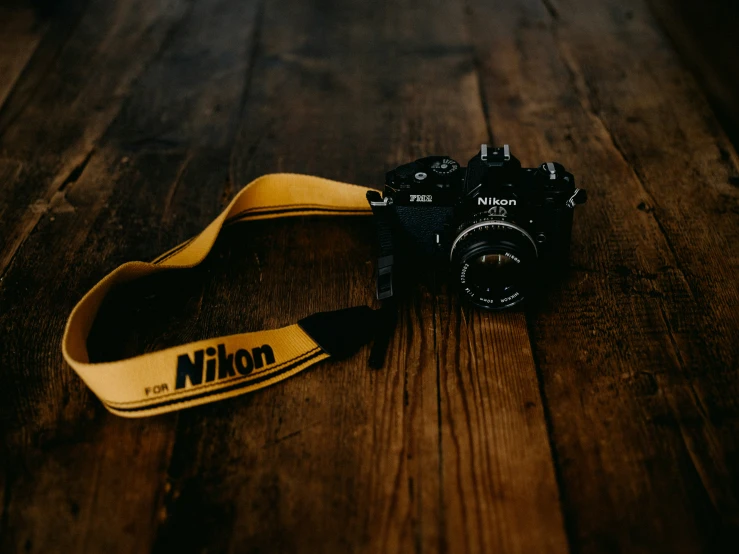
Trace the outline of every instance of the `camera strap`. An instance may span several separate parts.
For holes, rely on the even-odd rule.
[[[207,257],[223,227],[238,222],[296,216],[364,216],[372,214],[366,196],[372,189],[306,175],[288,174],[270,174],[257,179],[242,189],[223,212],[198,235],[161,255],[151,262],[128,262],[118,267],[99,282],[76,305],[68,318],[62,342],[63,357],[111,413],[126,417],[143,417],[182,409],[239,395],[272,385],[330,357],[339,358],[351,356],[362,346],[372,340],[379,322],[388,321],[384,311],[362,306],[331,312],[317,313],[286,327],[245,333],[197,341],[117,361],[93,363],[88,359],[87,340],[97,314],[106,296],[115,286],[161,272],[195,267]]]

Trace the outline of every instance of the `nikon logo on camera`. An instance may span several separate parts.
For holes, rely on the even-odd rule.
[[[410,195],[410,201],[413,202],[432,202],[432,195]]]
[[[515,199],[504,199],[490,198],[478,197],[478,205],[483,206],[515,206],[517,202]]]
[[[177,360],[176,381],[175,389],[183,389],[189,380],[192,386],[202,385],[205,376],[205,382],[211,382],[217,379],[222,379],[235,376],[237,372],[244,377],[254,370],[276,363],[273,350],[269,345],[253,348],[250,353],[247,349],[239,349],[234,353],[228,353],[224,344],[220,344],[215,348],[211,347],[195,351],[192,358],[186,354],[179,355]]]

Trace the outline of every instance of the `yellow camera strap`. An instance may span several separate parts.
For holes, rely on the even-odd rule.
[[[120,266],[95,285],[76,305],[68,318],[62,344],[63,357],[112,413],[126,417],[140,417],[158,414],[216,401],[263,388],[287,378],[326,358],[349,356],[372,339],[376,311],[364,306],[315,314],[287,327],[239,334],[198,341],[118,361],[90,363],[86,342],[100,307],[112,287],[160,272],[194,267],[205,259],[224,225],[243,221],[307,215],[338,216],[372,215],[365,195],[372,189],[305,175],[289,174],[272,174],[256,179],[241,190],[223,212],[198,235],[163,254],[151,262],[129,262]]]

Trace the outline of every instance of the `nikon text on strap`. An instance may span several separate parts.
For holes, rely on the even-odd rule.
[[[109,274],[87,293],[75,307],[68,319],[62,343],[63,357],[112,413],[126,417],[143,417],[207,403],[259,389],[283,380],[324,359],[346,357],[371,340],[376,312],[365,306],[312,315],[292,325],[278,329],[238,334],[194,342],[118,361],[90,364],[87,348],[87,339],[98,311],[105,297],[114,286],[163,271],[195,267],[202,262],[213,246],[222,227],[233,222],[294,216],[317,215],[372,215],[366,196],[372,189],[305,175],[287,174],[271,174],[257,179],[242,189],[223,212],[198,235],[163,254],[150,263],[130,262],[122,265]]]

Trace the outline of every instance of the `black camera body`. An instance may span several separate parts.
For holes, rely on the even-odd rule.
[[[497,149],[483,144],[480,152],[470,160],[466,168],[447,156],[430,156],[401,166],[387,173],[383,197],[376,193],[368,195],[378,227],[380,254],[378,266],[378,298],[393,296],[393,271],[399,263],[412,268],[429,259],[449,267],[451,280],[459,284],[461,294],[477,306],[488,309],[502,309],[517,305],[532,295],[538,283],[565,266],[568,258],[574,207],[586,201],[585,191],[575,187],[575,179],[560,163],[547,162],[535,168],[522,168],[520,163],[510,152],[508,145]]]

